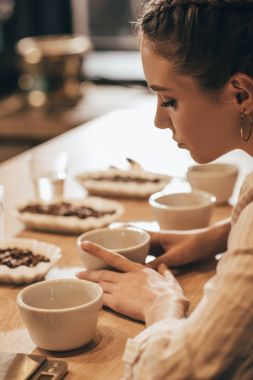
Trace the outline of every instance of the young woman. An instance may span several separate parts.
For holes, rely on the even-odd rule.
[[[125,379],[165,379],[190,380],[194,379],[253,380],[253,174],[243,184],[238,202],[233,211],[232,220],[208,228],[200,233],[186,235],[163,233],[153,234],[153,241],[162,245],[166,252],[150,265],[158,271],[129,261],[92,243],[86,242],[82,246],[94,255],[102,258],[122,273],[104,270],[78,273],[78,277],[100,283],[104,290],[104,304],[121,313],[146,322],[148,328],[134,339],[128,341],[124,357],[125,363]],[[201,163],[209,162],[229,151],[239,147],[253,156],[253,138],[251,134],[253,120],[253,2],[245,0],[152,0],[147,3],[140,25],[141,51],[144,70],[149,87],[157,93],[157,110],[155,121],[157,128],[170,128],[179,147],[188,149],[195,160]],[[217,274],[207,283],[202,300],[190,316],[186,318],[188,303],[178,282],[165,265],[180,265],[226,250],[217,267]]]

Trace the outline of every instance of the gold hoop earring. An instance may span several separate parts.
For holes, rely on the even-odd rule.
[[[249,130],[247,135],[245,136],[244,132],[245,122],[246,115],[244,109],[241,113],[240,118],[240,130],[242,139],[244,142],[248,142],[251,136],[252,129],[253,125],[253,116],[251,112],[250,114],[250,125]]]

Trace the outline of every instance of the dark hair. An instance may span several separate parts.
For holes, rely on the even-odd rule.
[[[147,38],[154,52],[172,61],[176,73],[192,75],[203,90],[216,91],[222,88],[233,74],[240,72],[245,73],[253,77],[253,0],[247,0],[149,0],[145,7],[143,16],[138,23],[141,30]]]

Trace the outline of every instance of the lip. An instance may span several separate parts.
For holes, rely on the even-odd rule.
[[[177,142],[177,146],[180,148],[186,148],[186,147],[183,143],[179,142]]]
[[[186,146],[182,143],[176,140],[174,136],[172,136],[172,138],[177,144],[179,148],[186,148]]]

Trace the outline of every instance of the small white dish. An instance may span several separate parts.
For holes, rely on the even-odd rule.
[[[144,171],[143,169],[135,169],[123,170],[116,168],[110,168],[105,170],[82,173],[76,176],[76,178],[80,185],[91,194],[103,196],[107,196],[131,198],[147,198],[154,192],[162,190],[170,181],[171,177],[167,175],[158,173]]]
[[[238,174],[238,168],[236,165],[225,163],[213,163],[209,164],[194,165],[188,168],[187,174],[187,178],[192,188],[193,189],[197,189],[205,191],[215,195],[216,199],[216,204],[225,204],[232,195]]]
[[[55,351],[63,351],[72,350],[80,347],[89,342],[94,336],[98,318],[102,305],[103,290],[100,286],[92,282],[78,279],[59,279],[53,280],[43,281],[26,287],[17,294],[17,303],[23,320],[34,343],[43,349]]]
[[[11,268],[6,265],[0,265],[0,282],[20,284],[25,283],[31,283],[43,279],[51,267],[54,266],[61,256],[61,249],[57,246],[40,241],[32,239],[16,238],[6,238],[0,238],[0,249],[10,248],[27,249],[31,250],[35,255],[38,254],[42,255],[49,259],[49,262],[39,262],[36,266],[32,267],[21,265],[15,268]]]
[[[161,230],[187,230],[205,227],[207,226],[210,220],[215,201],[215,196],[206,192],[197,190],[190,191],[192,192],[172,193],[167,194],[163,192],[153,194],[149,199],[149,203],[151,207],[154,218],[159,224]]]
[[[62,232],[70,234],[78,234],[95,228],[99,228],[105,226],[118,219],[124,212],[124,206],[119,202],[98,197],[88,197],[83,199],[67,199],[63,202],[69,203],[73,206],[80,207],[91,208],[99,212],[113,212],[98,217],[90,216],[82,219],[76,216],[53,215],[47,214],[27,212],[20,212],[20,209],[24,207],[28,204],[32,205],[40,203],[35,201],[28,202],[25,204],[17,206],[16,217],[29,228],[37,230],[58,232]],[[50,202],[53,204],[61,202]],[[48,205],[50,205],[49,201]]]
[[[135,262],[144,263],[149,251],[150,243],[150,235],[145,231],[135,227],[123,227],[119,228],[103,228],[87,232],[81,235],[77,240],[78,251],[86,269],[91,270],[97,270],[107,267],[104,261],[93,256],[81,248],[81,243],[84,241],[90,241],[100,245],[107,249],[116,251],[125,257]]]

